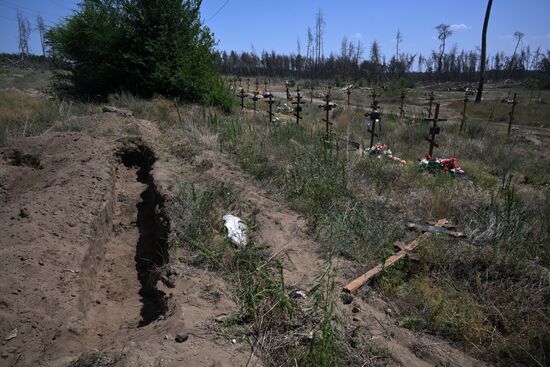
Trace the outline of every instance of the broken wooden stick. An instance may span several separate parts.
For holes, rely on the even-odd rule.
[[[418,246],[421,241],[431,236],[433,232],[425,232],[410,243],[406,245],[398,244],[398,246],[401,250],[396,254],[391,256],[382,264],[378,265],[364,274],[360,276],[348,284],[343,289],[343,291],[349,293],[354,293],[361,287],[369,281],[379,275],[385,268],[389,267],[406,256],[409,256],[410,252]],[[447,219],[441,219],[436,223],[436,227],[443,227],[447,223]]]

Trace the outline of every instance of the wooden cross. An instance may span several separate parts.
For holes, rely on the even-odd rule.
[[[466,92],[464,99],[463,110],[461,113],[462,119],[461,117],[460,132],[462,132],[465,126],[465,124],[467,116],[466,114],[467,104],[469,101],[468,95]]]
[[[511,131],[512,124],[514,119],[514,113],[516,104],[517,106],[517,101],[516,96],[517,98],[517,93],[514,93],[513,101],[512,104],[512,108],[509,114],[510,118],[509,119],[508,131],[508,135],[510,135]]]
[[[246,96],[245,95],[244,89],[242,87],[240,90],[241,106],[241,110],[244,110],[244,100]]]
[[[424,120],[433,122],[433,126],[431,127],[429,133],[429,137],[425,139],[430,143],[429,148],[429,156],[432,157],[433,151],[434,146],[439,148],[439,146],[435,141],[435,139],[436,135],[440,134],[440,128],[437,124],[438,121],[448,121],[445,119],[439,119],[439,112],[440,104],[436,103],[434,118],[429,118]]]
[[[239,84],[239,88],[242,88],[242,82],[241,77],[238,77]]]
[[[376,91],[374,88],[371,94],[372,99],[372,103],[371,108],[375,108],[373,107],[376,106],[377,102],[376,103],[376,98],[378,95],[377,96]]]
[[[255,90],[254,93],[254,95],[252,99],[253,101],[253,105],[254,117],[256,114],[256,106],[258,99],[259,101],[258,94],[259,94],[258,90]]]
[[[402,90],[402,92],[400,98],[400,118],[403,118],[404,116],[404,101],[406,96],[405,95],[405,90]]]
[[[350,105],[350,96],[352,92],[351,93],[351,88],[349,85],[346,92],[347,94],[347,107],[349,111]]]
[[[269,93],[268,96],[268,100],[267,102],[269,106],[268,115],[269,113],[269,120],[271,124],[273,122],[273,118],[274,114],[272,112],[272,107],[273,103],[276,103],[273,101],[273,97],[271,93]]]
[[[268,81],[264,79],[264,91],[265,91],[269,90],[267,89]]]
[[[428,99],[429,101],[429,105],[428,112],[429,116],[427,117],[431,118],[432,112],[432,105],[435,98],[434,93],[435,92],[431,91]]]
[[[286,94],[287,101],[290,101],[291,100],[291,96],[289,90],[288,82],[285,82]]]
[[[296,106],[294,109],[294,115],[296,118],[296,124],[299,124],[299,120],[303,118],[300,115],[301,110],[302,112],[301,101],[303,97],[300,95],[300,91],[299,86],[297,86],[296,93],[297,93],[295,102],[292,102],[292,104],[296,104]]]
[[[378,107],[377,102],[375,99],[374,101],[371,112],[365,114],[365,116],[370,117],[371,121],[371,128],[367,130],[370,134],[371,135],[370,144],[369,148],[372,148],[374,144],[374,138],[380,136],[375,132],[377,122],[380,122],[381,117],[381,113]]]
[[[256,92],[259,92],[259,87],[258,78],[256,78],[255,82],[255,86],[256,88],[255,87]]]
[[[250,82],[250,78],[247,78],[247,93],[249,93]]]
[[[331,101],[331,86],[328,87],[328,92],[325,97],[324,99],[325,103],[323,105],[319,105],[319,108],[323,108],[326,113],[326,117],[322,121],[326,122],[326,133],[325,135],[327,144],[329,142],[331,131],[331,125],[334,125],[330,121],[330,112],[334,106],[330,103]]]

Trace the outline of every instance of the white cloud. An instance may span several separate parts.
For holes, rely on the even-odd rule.
[[[498,37],[499,39],[503,40],[507,40],[514,39],[514,36],[510,34],[506,35],[502,35]]]
[[[362,39],[362,34],[360,32],[357,32],[352,36],[357,39]]]
[[[467,24],[462,23],[460,24],[452,24],[450,27],[450,29],[454,31],[467,30],[471,29],[471,27],[466,25]]]

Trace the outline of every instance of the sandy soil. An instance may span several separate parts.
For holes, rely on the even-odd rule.
[[[1,366],[66,366],[83,352],[104,351],[122,357],[111,365],[130,366],[262,366],[248,343],[231,339],[220,332],[215,317],[229,314],[238,308],[228,291],[231,287],[217,273],[191,266],[181,250],[169,250],[170,224],[163,214],[170,201],[176,180],[183,178],[209,184],[227,182],[237,187],[243,207],[256,214],[255,242],[261,244],[284,264],[284,276],[290,288],[308,290],[324,261],[316,252],[320,245],[308,234],[305,220],[235,166],[225,154],[206,148],[189,160],[178,159],[158,149],[159,132],[152,123],[115,113],[105,113],[81,118],[82,132],[49,132],[39,137],[23,139],[0,152],[0,230],[3,235],[0,241],[0,340]],[[397,327],[394,317],[398,310],[369,289],[359,293],[349,305],[339,304],[338,310],[350,333],[361,333],[377,345],[388,349],[390,356],[386,366],[479,366],[483,365],[446,341]],[[337,263],[339,286],[356,276],[359,270],[342,260]],[[166,268],[167,277],[160,277],[157,268]],[[423,354],[415,353],[412,345],[422,346]],[[174,340],[179,333],[186,340],[180,343]]]

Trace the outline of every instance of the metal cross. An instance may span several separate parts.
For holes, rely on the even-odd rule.
[[[301,110],[302,112],[301,101],[303,97],[300,95],[300,91],[299,86],[297,86],[296,93],[297,93],[295,102],[292,102],[292,104],[296,104],[296,106],[294,109],[294,115],[296,118],[296,124],[299,124],[299,120],[303,118],[300,115]]]
[[[466,114],[467,104],[469,101],[468,95],[466,92],[464,99],[463,110],[461,113],[462,119],[461,117],[460,132],[462,132],[465,126],[465,124],[467,116]]]
[[[439,112],[440,104],[436,103],[434,118],[429,118],[424,120],[433,122],[433,126],[431,127],[429,133],[429,137],[425,139],[430,143],[429,148],[429,156],[431,157],[433,153],[433,149],[435,145],[435,147],[439,147],[439,146],[435,141],[435,137],[440,134],[440,128],[437,124],[438,121],[447,121],[447,119],[439,119]]]
[[[514,93],[514,96],[512,104],[512,108],[509,114],[510,118],[509,119],[508,131],[508,135],[510,135],[511,131],[512,124],[514,119],[514,115],[515,107],[517,104],[518,103],[516,97],[517,97],[517,93]]]

